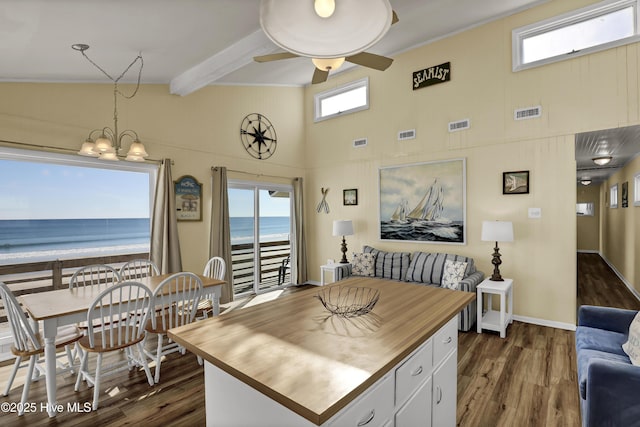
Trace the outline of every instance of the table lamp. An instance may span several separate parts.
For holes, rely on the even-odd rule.
[[[492,263],[494,266],[494,270],[490,280],[495,281],[502,281],[504,280],[500,274],[499,267],[501,263],[501,256],[499,252],[498,242],[511,242],[514,240],[513,235],[513,226],[511,221],[483,221],[481,239],[483,241],[495,241],[495,246],[493,254]]]
[[[342,236],[342,242],[341,246],[342,258],[340,263],[349,263],[346,257],[347,247],[345,239],[345,236],[354,234],[354,232],[352,220],[333,220],[333,236]]]

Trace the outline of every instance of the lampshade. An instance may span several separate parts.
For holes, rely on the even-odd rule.
[[[334,220],[333,223],[333,236],[346,236],[354,234],[354,230],[352,220]]]
[[[345,57],[339,58],[312,58],[313,64],[320,70],[324,71],[337,70],[345,61]]]
[[[111,151],[113,152],[104,152],[100,154],[100,159],[104,160],[117,161],[119,160],[115,152],[115,150]]]
[[[334,13],[335,9],[335,0],[315,0],[314,5],[314,9],[317,15],[323,18],[328,18]]]
[[[393,13],[389,0],[340,0],[336,6],[334,13],[326,18],[320,17],[311,1],[297,0],[262,0],[260,8],[260,24],[265,34],[278,46],[287,51],[303,57],[316,58],[337,58],[351,56],[364,51],[379,41],[387,32],[391,26]]]
[[[512,222],[508,221],[483,221],[482,225],[482,229],[481,240],[484,241],[507,242],[511,242],[514,240],[513,233],[513,227]]]
[[[598,165],[602,166],[608,164],[612,159],[612,157],[610,156],[600,156],[602,157],[597,157],[592,159],[593,162]]]
[[[95,150],[95,144],[92,140],[88,139],[83,143],[79,152],[78,153],[79,155],[91,157],[98,157],[99,153]]]
[[[103,134],[101,136],[96,139],[95,146],[95,150],[99,152],[100,153],[115,153],[115,151],[113,147],[110,139],[108,138]]]
[[[138,140],[135,140],[131,145],[127,154],[127,157],[131,156],[140,157],[144,157],[142,158],[148,157],[148,155],[143,144]]]

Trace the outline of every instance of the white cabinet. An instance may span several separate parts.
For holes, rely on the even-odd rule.
[[[395,427],[406,427],[429,426],[431,422],[432,414],[432,381],[430,377],[418,390],[406,403],[406,404],[397,411],[395,418]]]
[[[457,351],[453,351],[433,373],[432,424],[435,427],[456,426],[457,381]]]

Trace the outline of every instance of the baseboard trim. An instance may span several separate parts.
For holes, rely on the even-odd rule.
[[[634,288],[631,283],[626,280],[626,279],[608,259],[601,253],[599,253],[600,256],[616,275],[625,285],[629,290],[636,298],[639,302],[640,300],[640,293],[635,289]]]
[[[535,318],[524,316],[514,315],[513,319],[521,322],[560,329],[572,331],[576,331],[576,325],[568,323],[552,321],[544,319]]]
[[[579,250],[576,252],[580,253],[584,253],[597,254],[601,255],[599,251],[597,250]]]

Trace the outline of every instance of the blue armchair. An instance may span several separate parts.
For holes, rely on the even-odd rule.
[[[578,316],[578,326],[576,332],[576,344],[578,377],[582,423],[583,427],[625,426],[640,426],[640,366],[634,366],[622,348],[628,337],[629,327],[638,311],[606,307],[580,306]]]

